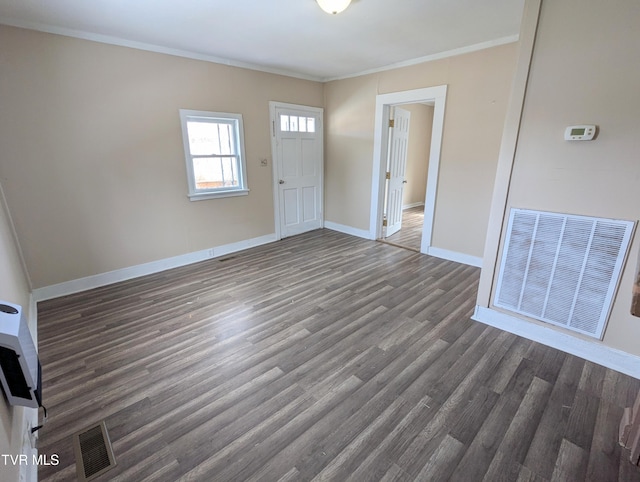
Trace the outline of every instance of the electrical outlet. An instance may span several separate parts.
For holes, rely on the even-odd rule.
[[[32,449],[36,449],[37,445],[38,436],[37,431],[32,433],[32,423],[28,421],[24,436],[23,443],[23,447],[27,448],[27,443]]]

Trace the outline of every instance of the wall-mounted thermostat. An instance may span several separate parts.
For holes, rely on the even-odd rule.
[[[565,131],[564,139],[570,141],[578,140],[582,141],[585,140],[592,140],[596,133],[596,125],[575,125],[573,126],[568,126]]]

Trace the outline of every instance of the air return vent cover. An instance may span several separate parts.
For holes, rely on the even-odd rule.
[[[598,338],[602,337],[635,223],[626,221],[516,209],[512,209],[510,215],[500,268],[494,305],[501,308]]]
[[[82,482],[88,482],[98,477],[115,466],[116,464],[110,440],[108,434],[105,422],[103,421],[95,425],[80,431],[73,435],[73,445],[76,458],[77,476],[78,480]]]

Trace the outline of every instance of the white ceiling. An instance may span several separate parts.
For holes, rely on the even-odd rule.
[[[400,64],[408,64],[452,53],[513,41],[517,38],[524,0],[355,0],[345,12],[334,16],[324,13],[313,0],[0,0],[0,23],[219,62],[318,80],[341,78]]]

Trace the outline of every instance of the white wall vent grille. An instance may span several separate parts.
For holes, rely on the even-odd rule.
[[[601,339],[608,317],[634,227],[635,222],[517,209],[511,208],[494,301],[494,305],[533,318],[560,326]]]

